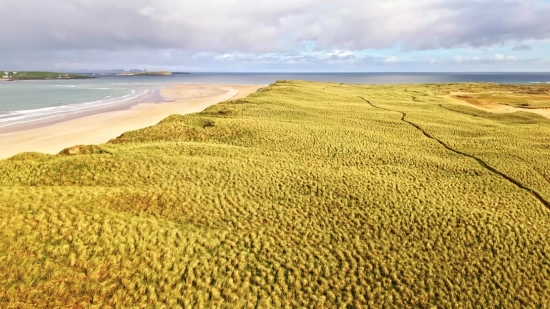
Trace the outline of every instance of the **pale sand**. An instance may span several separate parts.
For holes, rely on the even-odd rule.
[[[164,98],[173,102],[157,104],[153,103],[142,103],[125,110],[111,111],[70,120],[52,125],[19,132],[0,134],[0,159],[4,159],[22,152],[37,152],[55,154],[66,148],[77,145],[98,144],[105,143],[127,131],[134,130],[154,125],[170,115],[175,114],[186,114],[199,112],[214,104],[227,100],[242,98],[264,86],[254,85],[178,85],[169,88],[163,89],[161,93]]]
[[[480,103],[476,104],[470,103],[460,99],[449,96],[446,97],[450,99],[454,102],[457,102],[463,105],[471,107],[482,110],[488,112],[497,114],[501,114],[519,112],[527,112],[534,113],[547,118],[550,118],[550,109],[532,109],[520,108],[507,105],[500,104],[496,104]]]

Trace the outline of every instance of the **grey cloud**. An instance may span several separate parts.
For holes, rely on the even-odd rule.
[[[514,51],[528,51],[532,50],[531,46],[526,44],[517,44],[511,49]]]
[[[354,49],[391,47],[396,44],[405,49],[415,49],[419,50],[441,48],[466,47],[483,47],[530,39],[542,39],[550,37],[550,24],[547,20],[550,15],[550,3],[532,0],[522,1],[495,1],[491,0],[477,1],[439,0],[421,1],[396,1],[361,2],[356,5],[348,4],[348,10],[341,9],[339,15],[335,14],[316,22],[315,18],[308,20],[307,24],[317,25],[303,38],[316,40],[323,49],[338,44],[342,48]],[[326,26],[317,26],[324,22]]]
[[[166,63],[180,59],[188,59],[199,53],[268,55],[272,53],[295,54],[308,45],[317,51],[378,49],[398,47],[404,50],[421,50],[443,48],[468,47],[481,48],[509,43],[516,44],[518,49],[525,49],[524,41],[534,42],[550,38],[550,3],[542,0],[424,0],[420,1],[398,0],[276,0],[185,0],[57,0],[53,1],[33,0],[0,0],[0,14],[4,26],[0,26],[0,65],[8,65],[18,62],[55,60],[63,54],[75,58],[74,65],[97,59],[106,63],[117,61],[124,52],[124,63]],[[323,60],[341,63],[357,61],[350,55],[332,55]],[[299,61],[290,57],[287,61]],[[166,57],[166,53],[171,53],[172,57]]]
[[[302,1],[300,6],[290,1],[278,1],[276,6],[268,7],[249,0],[242,0],[229,2],[190,0],[186,1],[152,0],[135,1],[131,0],[59,0],[53,1],[31,0],[18,0],[3,4],[0,13],[3,17],[3,24],[18,26],[16,27],[0,27],[0,37],[5,49],[35,48],[48,49],[91,49],[112,50],[136,48],[174,48],[201,51],[245,50],[262,52],[280,49],[279,41],[282,34],[279,20],[316,3],[313,1]]]
[[[470,46],[478,47],[528,39],[550,38],[550,4],[536,0],[506,1],[487,0],[483,1],[438,0],[416,1],[394,0],[357,1],[353,0],[252,1],[248,0],[225,1],[215,0],[189,0],[185,1],[169,0],[59,0],[53,1],[31,0],[18,0],[3,3],[0,11],[4,24],[17,26],[0,28],[0,38],[6,48],[29,47],[60,49],[92,48],[110,50],[139,47],[144,48],[175,48],[202,51],[216,51],[275,52],[290,48],[304,40],[316,42],[320,48],[344,48],[348,49],[385,48],[398,44],[411,49],[428,49],[441,47]]]

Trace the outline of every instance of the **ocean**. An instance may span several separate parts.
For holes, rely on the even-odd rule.
[[[79,80],[55,80],[0,82],[0,132],[10,127],[37,121],[54,120],[86,113],[92,113],[126,107],[137,102],[151,100],[158,103],[160,89],[173,84],[269,84],[278,80],[303,80],[361,84],[403,84],[426,83],[483,82],[522,84],[537,83],[550,84],[550,73],[193,73],[193,74],[151,77],[143,76],[103,76],[95,79]]]

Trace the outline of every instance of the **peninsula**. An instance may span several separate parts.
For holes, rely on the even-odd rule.
[[[67,73],[51,72],[27,71],[0,71],[0,80],[12,81],[19,80],[41,80],[64,79],[85,79],[96,78],[96,77],[80,74]]]

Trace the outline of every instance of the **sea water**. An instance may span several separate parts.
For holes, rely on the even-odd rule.
[[[66,115],[76,115],[80,113],[88,113],[116,107],[149,93],[159,87],[159,83],[133,80],[129,81],[108,78],[99,78],[95,79],[75,80],[49,80],[0,82],[0,129],[10,126],[57,118]]]
[[[130,102],[138,102],[140,98],[169,85],[180,84],[269,84],[279,80],[303,80],[361,84],[443,83],[460,82],[484,82],[524,84],[533,83],[550,84],[550,73],[195,73],[190,74],[167,76],[101,76],[95,79],[75,80],[51,80],[0,82],[0,129],[12,126],[58,118],[70,115],[76,116],[80,114],[98,112],[126,105]]]

